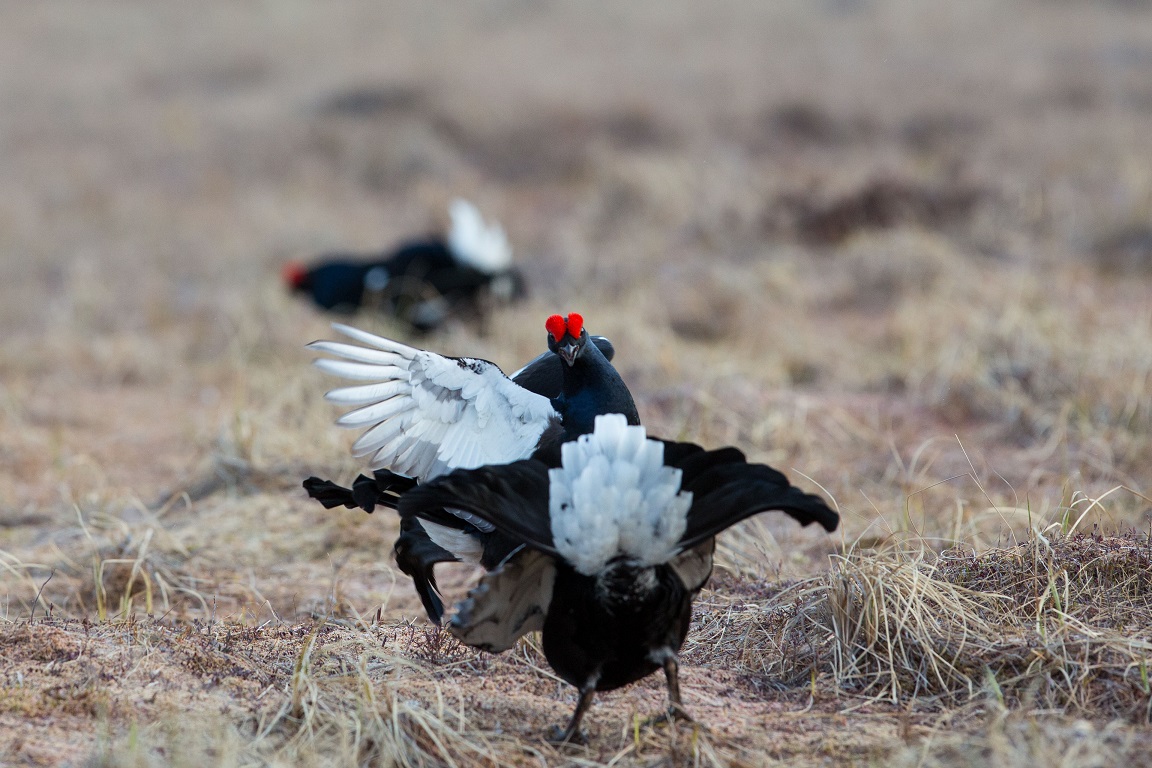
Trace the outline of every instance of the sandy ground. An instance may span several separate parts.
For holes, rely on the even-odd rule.
[[[499,764],[972,765],[1045,760],[1044,743],[1070,765],[1141,764],[1148,720],[1099,703],[1045,712],[913,695],[877,701],[817,665],[811,675],[785,676],[770,627],[789,609],[774,598],[799,579],[824,578],[831,554],[914,542],[932,554],[956,545],[981,553],[1052,533],[1149,531],[1152,410],[1152,4],[1131,0],[941,4],[871,0],[700,5],[686,2],[387,4],[354,1],[323,4],[11,3],[0,26],[0,431],[0,761],[15,764],[389,764],[389,760]],[[721,571],[703,596],[684,664],[685,701],[707,730],[634,728],[662,705],[660,677],[603,697],[589,715],[590,747],[561,753],[537,738],[574,703],[531,644],[498,658],[479,656],[430,631],[389,555],[395,520],[318,508],[298,487],[312,473],[348,482],[359,471],[302,345],[329,334],[328,319],[282,292],[279,265],[330,249],[370,251],[443,225],[446,202],[463,194],[506,225],[532,296],[481,326],[461,322],[414,344],[488,358],[510,371],[543,349],[543,317],[572,310],[616,343],[618,364],[652,433],[713,445],[735,444],[837,502],[845,524],[832,538],[767,518],[725,536]],[[449,597],[462,597],[475,574],[457,568],[442,580]],[[361,316],[358,325],[406,339],[387,319]],[[387,732],[410,750],[389,758]]]

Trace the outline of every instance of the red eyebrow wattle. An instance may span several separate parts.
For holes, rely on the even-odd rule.
[[[567,329],[569,334],[574,338],[579,338],[583,328],[583,319],[581,315],[576,313],[570,313],[567,318]]]
[[[563,338],[566,328],[566,324],[564,318],[557,314],[548,317],[545,324],[545,328],[553,339],[558,342]]]

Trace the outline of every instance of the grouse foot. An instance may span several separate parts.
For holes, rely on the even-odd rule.
[[[557,725],[553,725],[546,732],[546,739],[549,743],[559,746],[568,744],[580,746],[588,745],[588,735],[587,731],[583,729],[579,729],[569,734],[567,729],[562,728]]]

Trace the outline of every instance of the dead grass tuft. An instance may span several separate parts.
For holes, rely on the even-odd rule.
[[[1148,589],[1149,538],[1133,534],[1123,537],[1037,537],[1027,543],[979,554],[952,550],[937,558],[926,552],[856,553],[835,557],[829,575],[789,590],[773,601],[768,624],[773,647],[782,651],[764,670],[794,681],[813,674],[830,674],[838,686],[853,693],[898,704],[955,705],[984,698],[1075,713],[1091,713],[1146,723],[1152,713],[1149,670],[1152,660],[1152,592]]]
[[[1054,599],[1062,610],[1077,609],[1079,617],[1119,629],[1127,628],[1130,621],[1148,626],[1147,617],[1139,611],[1152,609],[1152,543],[1146,534],[1129,531],[1118,535],[1080,534],[1050,538],[1038,536],[1028,542],[978,555],[962,548],[945,551],[941,556],[938,569],[942,578],[966,589],[998,594],[1019,608]]]
[[[0,584],[6,585],[8,598],[20,604],[25,615],[33,616],[38,609],[47,615],[90,616],[98,621],[130,617],[138,613],[153,615],[192,605],[207,610],[208,600],[196,587],[200,580],[187,565],[191,554],[158,517],[140,504],[115,514],[107,511],[82,512],[77,506],[74,526],[64,526],[49,542],[39,548],[40,561],[24,560],[11,553],[0,552]]]
[[[356,634],[322,663],[314,656],[320,624],[308,636],[296,657],[287,696],[278,710],[261,724],[256,741],[275,735],[285,739],[277,751],[292,763],[383,766],[465,765],[494,766],[502,764],[487,736],[468,727],[462,698],[453,709],[437,686],[430,703],[405,693],[404,682],[380,685],[380,676],[405,662],[381,653],[378,642],[368,635]]]
[[[107,724],[113,719],[128,724],[100,736],[87,764],[106,766],[221,765],[501,766],[520,749],[506,738],[473,727],[463,697],[449,696],[435,679],[435,667],[415,663],[385,648],[402,642],[398,634],[366,626],[344,627],[318,620],[309,627],[250,627],[196,622],[175,626],[149,619],[102,624],[46,619],[0,624],[0,645],[10,663],[2,688],[0,716],[76,718]],[[207,696],[214,702],[189,714],[183,709]]]

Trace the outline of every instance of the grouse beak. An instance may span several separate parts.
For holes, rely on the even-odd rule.
[[[577,357],[580,348],[576,342],[570,342],[557,347],[557,353],[561,358],[569,367],[573,366]]]

